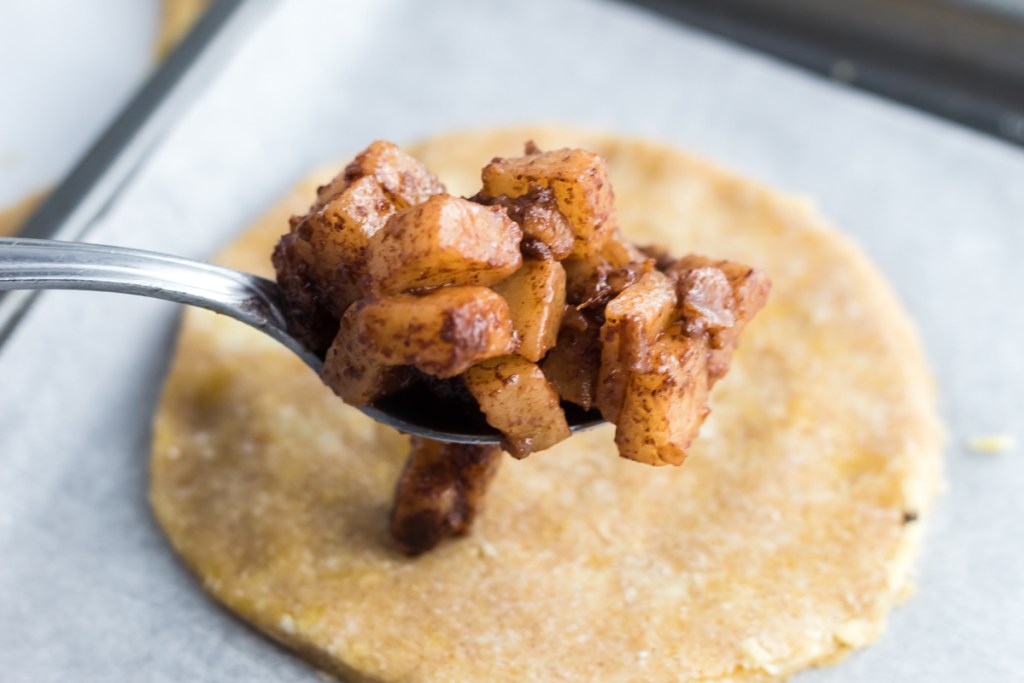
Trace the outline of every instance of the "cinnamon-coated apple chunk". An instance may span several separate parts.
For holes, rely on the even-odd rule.
[[[395,212],[394,205],[374,178],[364,177],[351,182],[346,189],[316,210],[307,214],[298,225],[297,232],[312,245],[316,259],[326,275],[332,273],[339,263],[357,260],[373,235],[382,228]]]
[[[454,285],[494,284],[514,273],[523,264],[519,247],[523,232],[500,207],[488,207],[446,194],[440,194],[396,214],[370,240],[367,250],[367,268],[373,287],[384,294]]]
[[[362,406],[367,405],[380,398],[396,392],[405,386],[410,376],[409,369],[402,367],[385,365],[371,359],[358,335],[356,323],[357,307],[351,307],[341,319],[337,335],[326,353],[321,378],[343,400],[351,405]]]
[[[771,289],[771,282],[765,271],[737,262],[712,259],[691,253],[675,262],[664,272],[677,282],[677,289],[690,330],[699,327],[707,329],[710,343],[709,362],[710,382],[712,386],[727,373],[741,334],[746,326],[766,303]],[[711,299],[705,277],[698,279],[696,272],[709,268],[718,269],[728,282],[729,294],[720,291]],[[728,311],[732,324],[723,324],[728,321],[722,311]],[[715,290],[722,290],[720,277],[714,279],[719,283]]]
[[[374,178],[362,177],[354,181],[344,190],[321,207],[302,218],[295,231],[299,238],[309,244],[313,277],[325,293],[325,299],[332,313],[340,317],[350,305],[367,293],[365,278],[365,252],[371,237],[382,228],[395,211],[394,205]]]
[[[433,173],[423,164],[392,143],[379,140],[372,143],[327,184],[318,188],[317,205],[324,205],[358,179],[366,177],[371,178],[382,188],[397,209],[403,209],[422,202],[434,195],[445,192],[445,187]]]
[[[651,348],[676,315],[677,301],[674,282],[660,271],[651,269],[609,302],[605,309],[605,321],[601,329],[601,364],[595,402],[605,419],[617,421],[631,373],[638,371],[645,372],[651,370]]]
[[[522,458],[533,452],[547,449],[570,436],[570,431],[558,396],[537,365],[519,356],[509,355],[485,361],[468,369],[464,375],[466,386],[477,401],[489,424],[503,434],[502,446],[514,457]]]
[[[424,372],[442,378],[455,376],[479,361],[514,352],[516,340],[508,306],[502,297],[488,288],[477,286],[446,287],[423,295],[400,294],[365,300],[354,305],[355,333],[368,360],[384,365],[412,365]]]
[[[598,250],[612,229],[613,193],[604,159],[593,153],[578,149],[564,149],[543,153],[530,154],[516,158],[495,158],[482,170],[483,194],[489,197],[505,196],[511,198],[519,197],[539,188],[550,188],[554,195],[558,209],[568,219],[574,234],[573,256],[582,256]]]
[[[565,306],[565,271],[558,262],[551,260],[525,261],[522,267],[509,277],[492,287],[507,301],[513,323],[519,338],[518,354],[531,361],[538,362],[555,345]]]
[[[306,214],[290,218],[290,231],[275,246],[273,261],[281,288],[290,332],[315,353],[325,352],[338,328],[338,320],[352,303],[366,294],[365,249],[370,236],[379,230],[395,211],[444,191],[443,185],[419,162],[392,144],[379,141],[372,144],[329,183],[319,188],[317,197]]]
[[[445,443],[414,437],[411,441],[410,453],[397,484],[389,524],[392,536],[406,555],[418,555],[431,549],[446,538],[465,535],[483,504],[484,495],[500,464],[501,452],[498,446]]]
[[[651,352],[651,370],[630,373],[621,411],[618,416],[615,439],[621,457],[651,465],[679,465],[686,459],[686,452],[708,413],[707,402],[709,387],[707,360],[708,344],[706,335],[687,336],[677,329],[667,333],[653,345]]]

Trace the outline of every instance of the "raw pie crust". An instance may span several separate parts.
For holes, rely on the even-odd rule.
[[[212,595],[259,628],[346,681],[769,681],[835,658],[880,636],[888,610],[905,595],[922,523],[940,481],[941,428],[936,415],[932,383],[913,327],[882,277],[851,242],[834,230],[805,200],[766,189],[662,145],[566,129],[524,128],[449,135],[410,148],[459,195],[479,188],[479,169],[494,155],[517,155],[528,138],[546,149],[577,145],[605,156],[609,162],[621,226],[628,239],[755,265],[766,270],[774,282],[769,304],[748,327],[728,377],[713,389],[710,415],[682,468],[652,468],[618,458],[609,427],[583,434],[525,460],[503,463],[472,534],[413,560],[400,555],[387,534],[387,509],[407,448],[405,437],[377,425],[336,398],[305,366],[269,339],[224,317],[189,309],[156,421],[151,484],[151,503],[172,544]],[[303,212],[329,170],[302,184],[221,255],[227,265],[271,275],[269,255],[290,214]]]

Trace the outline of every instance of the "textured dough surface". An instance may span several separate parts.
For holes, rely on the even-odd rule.
[[[769,303],[746,331],[730,373],[712,392],[712,413],[682,468],[653,468],[617,458],[610,428],[588,432],[520,462],[505,458],[473,533],[417,559],[406,559],[392,546],[385,528],[390,497],[406,453],[406,440],[344,405],[298,361],[268,339],[226,318],[189,310],[156,420],[151,487],[152,507],[174,546],[211,594],[256,626],[348,681],[766,681],[839,656],[880,636],[887,612],[905,593],[922,521],[940,480],[941,429],[934,408],[932,383],[912,326],[877,270],[804,201],[766,189],[664,146],[579,131],[530,128],[449,135],[410,149],[458,193],[472,193],[479,187],[479,169],[494,155],[516,155],[530,137],[543,148],[582,146],[608,158],[623,230],[632,240],[749,263],[768,270],[774,285]],[[305,212],[317,184],[317,178],[304,183],[224,253],[222,262],[269,275],[269,252],[291,213]]]

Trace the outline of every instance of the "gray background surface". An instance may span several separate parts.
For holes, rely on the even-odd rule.
[[[292,0],[255,33],[206,96],[188,113],[93,233],[90,239],[205,258],[312,167],[342,157],[377,137],[405,141],[452,129],[543,121],[578,123],[669,141],[779,187],[813,196],[828,215],[858,241],[887,274],[921,330],[940,385],[942,410],[951,434],[946,456],[948,487],[930,524],[919,574],[919,595],[894,613],[884,639],[837,667],[801,674],[800,681],[1004,681],[1024,679],[1024,458],[1019,450],[997,455],[970,454],[963,445],[972,435],[996,432],[1022,434],[1024,316],[1017,301],[1024,284],[1018,261],[1024,250],[1024,155],[1020,150],[826,82],[621,5],[596,1],[442,2]],[[168,303],[104,294],[55,292],[46,294],[0,354],[0,679],[14,683],[58,681],[316,681],[313,671],[212,604],[178,563],[156,528],[144,499],[151,417],[168,360],[178,310]]]

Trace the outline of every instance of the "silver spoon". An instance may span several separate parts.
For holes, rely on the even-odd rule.
[[[275,282],[250,274],[206,263],[154,252],[86,243],[20,238],[0,238],[0,290],[55,289],[93,290],[146,296],[201,307],[236,319],[272,337],[298,356],[319,375],[324,362],[289,334],[282,308],[280,290]],[[424,414],[416,405],[400,407],[389,402],[386,406],[374,405],[359,408],[362,412],[381,423],[413,435],[441,441],[477,444],[497,444],[502,435],[486,425],[471,425],[469,417],[460,424],[438,428],[435,415]],[[566,408],[572,432],[588,429],[603,423],[597,413]]]

